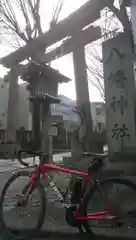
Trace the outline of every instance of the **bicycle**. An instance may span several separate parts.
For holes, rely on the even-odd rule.
[[[105,210],[88,213],[87,211],[90,201],[92,201],[95,194],[98,195],[98,199],[100,199],[99,193],[101,195],[102,188],[106,189],[106,185],[111,187],[110,194],[113,190],[113,184],[118,184],[123,185],[133,192],[136,198],[136,185],[132,182],[128,180],[119,178],[109,178],[101,181],[96,179],[96,175],[99,170],[103,165],[103,159],[108,155],[90,154],[89,155],[94,157],[94,158],[86,173],[85,172],[69,169],[52,164],[46,163],[48,156],[44,152],[40,151],[31,151],[32,155],[39,156],[40,161],[38,165],[35,165],[35,168],[31,170],[22,170],[12,175],[12,176],[6,183],[2,191],[0,200],[1,216],[1,220],[4,226],[9,229],[3,217],[4,213],[4,202],[6,193],[10,185],[17,179],[21,176],[23,177],[27,177],[28,181],[19,195],[14,207],[18,208],[22,207],[26,207],[29,199],[34,191],[38,190],[40,198],[40,208],[39,212],[37,216],[37,222],[35,227],[32,229],[38,231],[42,226],[44,222],[46,211],[46,192],[43,185],[43,181],[48,179],[49,185],[55,193],[62,207],[65,208],[65,219],[68,225],[78,228],[81,233],[85,231],[90,233],[93,235],[92,227],[90,226],[89,221],[102,221],[110,223],[110,227],[120,228],[124,223],[126,219],[127,214],[130,220],[130,214],[133,220],[136,212],[135,209],[130,209],[130,201],[128,205],[129,206],[128,211],[124,210],[124,212],[118,209],[117,205],[112,202],[109,196],[105,195],[105,193],[102,195],[101,200],[103,199],[107,206]],[[61,189],[57,187],[53,179],[48,175],[47,170],[53,170],[59,172],[74,174],[81,177],[83,181],[76,181],[71,194],[71,196],[69,192],[67,187],[64,192],[62,192]],[[20,150],[18,153],[18,159],[21,164],[28,168],[33,166],[22,160],[22,153],[28,150]],[[136,202],[134,198],[134,206]],[[129,199],[132,197],[129,195]],[[93,178],[90,176],[93,175]]]

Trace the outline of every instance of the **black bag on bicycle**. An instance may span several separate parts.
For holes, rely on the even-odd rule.
[[[83,182],[82,178],[76,177],[74,178],[76,179],[72,179],[73,183],[72,184],[72,188],[71,203],[74,204],[80,204],[81,196],[82,184],[82,180]]]

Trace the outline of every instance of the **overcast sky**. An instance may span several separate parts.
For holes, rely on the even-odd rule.
[[[61,84],[59,88],[59,93],[71,98],[74,99],[76,98],[75,89],[74,78],[73,67],[73,63],[72,54],[70,54],[66,56],[61,58],[56,61],[55,60],[52,64],[53,67],[58,69],[59,71],[72,79],[73,80],[69,83],[67,84]],[[47,30],[49,27],[49,22],[51,18],[54,4],[56,1],[57,0],[52,0],[48,1],[48,5],[47,6],[47,1],[43,0],[40,1],[42,1],[41,14],[42,18],[42,23],[44,30]],[[73,0],[65,0],[65,2],[62,11],[60,15],[60,19],[62,19],[67,16],[72,12],[74,11],[87,1],[88,0],[77,0],[79,1]],[[93,101],[101,101],[101,98],[98,90],[92,86],[89,86],[90,96],[90,100]],[[0,57],[6,55],[12,51],[11,46],[7,46],[3,44],[1,44],[0,47]],[[5,71],[0,65],[0,76],[4,76],[2,75],[6,72]]]

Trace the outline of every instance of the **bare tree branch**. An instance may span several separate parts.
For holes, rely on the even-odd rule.
[[[41,35],[43,33],[42,30],[40,19],[39,11],[40,5],[40,0],[38,0],[34,2],[34,7],[31,1],[28,1],[28,4],[30,7],[34,21],[35,36],[36,38],[37,34],[37,30],[38,30],[38,34]]]
[[[0,24],[2,29],[8,33],[3,37],[7,38],[7,34],[9,34],[10,38],[12,38],[11,42],[13,48],[13,45],[18,45],[19,48],[23,43],[23,46],[26,42],[27,43],[33,39],[44,33],[43,32],[41,22],[41,18],[40,14],[40,10],[41,4],[43,4],[44,3],[39,0],[9,0],[1,0],[0,5]],[[63,6],[64,2],[64,0],[58,0],[56,1],[55,10],[52,17],[51,15],[50,26],[51,27],[58,22],[59,16]],[[16,43],[12,44],[14,40]]]
[[[102,32],[103,36],[98,45],[92,44],[88,47],[86,47],[87,61],[87,66],[89,82],[91,84],[99,90],[100,95],[105,102],[104,82],[103,67],[103,60],[101,55],[100,46],[102,46],[103,39],[104,40],[105,40],[117,35],[118,32],[123,30],[128,32],[130,35],[131,42],[132,40],[132,32],[130,20],[129,15],[123,3],[119,11],[114,5],[109,6],[103,10],[102,16],[100,24],[102,29]]]
[[[62,9],[64,2],[64,0],[58,0],[58,2],[54,9],[52,16],[52,21],[51,19],[50,26],[51,28],[55,26],[53,25],[56,25],[58,21],[60,13]]]

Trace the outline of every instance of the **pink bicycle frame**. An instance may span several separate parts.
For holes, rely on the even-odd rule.
[[[87,214],[87,216],[80,216],[78,213],[78,207],[76,210],[74,214],[76,220],[81,221],[98,220],[112,220],[118,217],[117,216],[115,213],[113,205],[109,198],[107,196],[103,196],[104,200],[108,203],[106,204],[112,208],[112,210],[110,211],[95,212],[93,213]],[[77,175],[83,178],[84,180],[84,184],[83,189],[86,188],[87,185],[90,181],[90,175],[89,177],[88,173],[79,171],[77,170],[68,169],[61,167],[58,166],[54,164],[41,164],[37,167],[40,168],[41,176],[42,174],[42,179],[45,179],[48,170],[52,170],[58,172],[73,174]],[[33,174],[33,172],[31,172],[29,181],[31,184],[35,184],[36,179]]]

